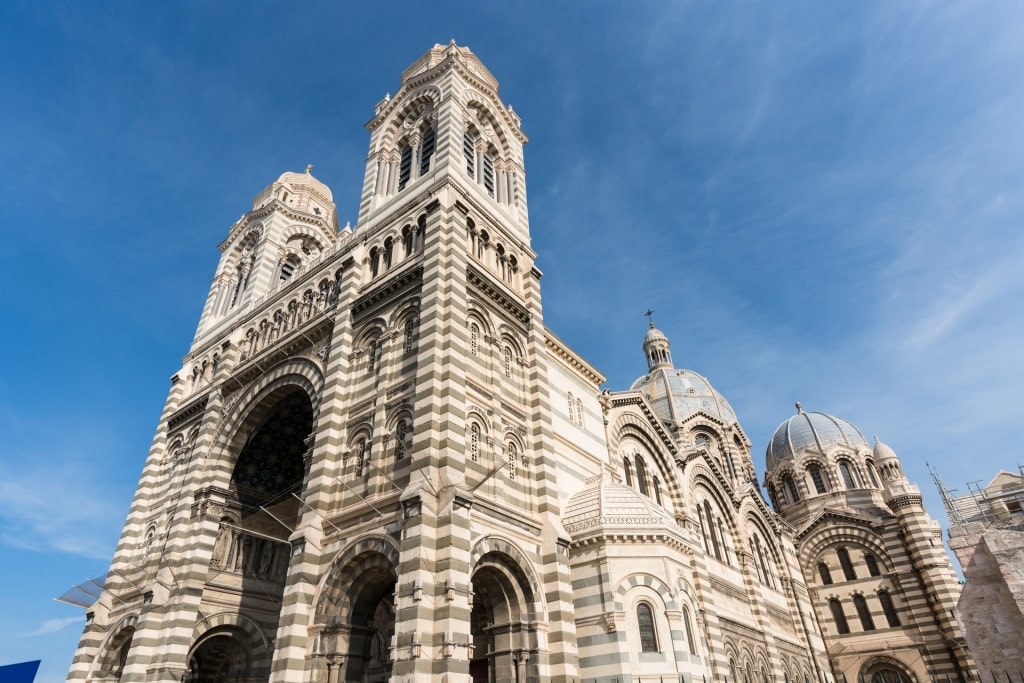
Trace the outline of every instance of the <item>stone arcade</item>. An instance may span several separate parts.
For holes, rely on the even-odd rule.
[[[939,535],[891,448],[867,445],[857,428],[835,417],[802,411],[781,425],[769,447],[767,480],[774,508],[763,498],[745,434],[728,402],[700,374],[674,367],[668,339],[652,325],[643,341],[646,372],[626,391],[600,391],[606,378],[544,326],[539,272],[530,243],[520,120],[498,97],[498,82],[472,52],[453,43],[431,49],[403,73],[397,94],[378,103],[369,124],[370,146],[356,227],[339,229],[331,191],[310,173],[285,173],[257,196],[251,210],[230,228],[191,349],[174,380],[102,595],[91,608],[69,681],[254,682],[570,682],[887,683],[967,680],[972,668],[953,617],[958,587]]]

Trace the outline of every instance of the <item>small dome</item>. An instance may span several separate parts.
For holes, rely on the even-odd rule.
[[[661,341],[668,342],[668,339],[666,335],[658,329],[651,325],[644,339],[644,345],[646,345],[656,341]]]
[[[596,476],[587,480],[585,488],[571,497],[566,506],[561,520],[567,532],[574,537],[594,528],[627,528],[639,531],[659,528],[674,527],[674,522],[670,513],[650,499],[630,487]]]
[[[767,466],[770,471],[783,462],[793,460],[799,453],[809,451],[823,452],[831,446],[844,445],[851,448],[869,447],[861,432],[851,423],[841,418],[818,412],[804,412],[798,405],[798,413],[781,424],[776,430],[769,444],[766,455]]]
[[[636,380],[630,390],[642,392],[648,400],[656,413],[662,420],[679,422],[698,412],[704,412],[728,425],[737,421],[735,413],[724,397],[712,387],[707,379],[693,371],[668,367],[657,367],[646,375]]]
[[[879,467],[884,461],[893,460],[899,462],[899,459],[894,450],[889,446],[883,442],[882,442],[875,436],[875,445],[873,451],[873,457],[875,462]]]
[[[297,192],[308,189],[323,196],[329,201],[333,202],[333,194],[329,187],[320,181],[311,174],[311,165],[305,173],[291,172],[286,172],[281,175],[275,183],[289,186],[292,190]]]

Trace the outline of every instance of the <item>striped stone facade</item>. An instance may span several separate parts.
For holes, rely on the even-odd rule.
[[[945,577],[933,526],[911,495],[879,523],[862,511],[825,511],[807,524],[769,508],[760,492],[747,438],[728,403],[699,375],[672,366],[668,339],[652,326],[643,343],[649,371],[627,391],[599,391],[606,378],[545,327],[529,230],[520,120],[499,98],[497,81],[468,48],[437,45],[403,73],[399,91],[376,105],[357,226],[339,229],[331,191],[309,173],[285,173],[256,197],[251,210],[230,228],[191,349],[176,374],[102,595],[91,609],[68,681],[251,682],[634,682],[831,683],[855,671],[848,648],[829,652],[830,628],[807,553],[826,553],[834,540],[874,548],[888,576],[842,588],[869,593],[886,581],[913,631],[898,631],[928,656],[905,670],[930,674],[953,670],[934,643],[951,627],[941,608],[956,588]]]

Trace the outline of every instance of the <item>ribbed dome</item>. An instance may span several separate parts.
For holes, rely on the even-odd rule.
[[[304,189],[308,189],[325,196],[328,201],[333,201],[333,194],[329,187],[316,178],[308,170],[304,173],[290,172],[285,172],[278,178],[277,183],[288,185],[295,191],[300,191]]]
[[[667,336],[657,328],[651,326],[645,336],[644,343],[646,345],[654,341],[663,341],[668,342]]]
[[[667,421],[681,421],[698,412],[703,411],[727,424],[731,424],[737,420],[735,413],[725,398],[714,389],[706,378],[693,371],[668,367],[659,367],[632,383],[631,390],[642,392],[646,397],[659,417]]]
[[[858,429],[849,422],[841,418],[818,412],[805,412],[800,408],[798,413],[781,424],[774,433],[767,450],[766,457],[768,471],[772,470],[780,463],[794,459],[797,454],[809,450],[821,452],[834,445],[843,445],[853,448],[869,446]]]
[[[876,443],[873,449],[873,457],[876,465],[881,466],[887,461],[895,461],[899,464],[899,458],[891,447],[879,440],[876,435],[875,439]]]
[[[562,523],[567,532],[574,537],[590,529],[598,528],[627,528],[639,531],[647,529],[674,527],[674,522],[670,513],[652,500],[628,486],[597,476],[587,480],[585,488],[569,499],[562,517]]]

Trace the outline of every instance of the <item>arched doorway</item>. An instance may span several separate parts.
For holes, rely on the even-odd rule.
[[[110,641],[105,654],[100,664],[99,669],[101,677],[117,681],[121,680],[130,650],[135,630],[133,625],[128,625],[120,629],[115,637]]]
[[[189,668],[185,678],[185,683],[246,683],[250,681],[258,681],[260,672],[251,670],[252,658],[246,643],[245,634],[234,628],[223,628],[214,630],[204,636],[195,646],[189,657]]]
[[[513,559],[501,553],[493,551],[482,556],[478,562],[472,577],[473,602],[470,627],[473,650],[470,663],[470,675],[473,683],[525,683],[536,680],[536,658],[531,663],[531,657],[536,651],[536,616],[533,612],[534,596],[526,575]]]
[[[867,663],[861,670],[859,680],[865,683],[915,683],[916,679],[909,670],[900,663],[890,658],[876,659]]]
[[[312,403],[305,389],[293,385],[279,388],[266,396],[249,412],[235,438],[241,445],[230,479],[228,500],[211,560],[214,591],[224,586],[225,591],[216,597],[221,603],[234,604],[232,611],[249,623],[256,624],[262,636],[262,643],[250,638],[245,647],[231,629],[203,636],[203,644],[195,648],[193,678],[194,683],[266,682],[269,678],[269,666],[254,668],[238,657],[255,657],[269,662],[271,654],[263,643],[273,643],[277,631],[291,551],[288,539],[297,524],[301,505],[295,495],[301,495],[307,469],[308,438],[313,430],[314,415]]]
[[[390,559],[385,553],[390,549],[380,541],[365,541],[349,554],[345,553],[332,571],[317,611],[317,622],[323,625],[319,638],[319,655],[328,667],[329,682],[385,683],[391,678],[392,668],[390,647],[395,631],[394,601],[397,576],[394,565],[397,555]],[[379,547],[367,550],[365,546],[373,544]]]

